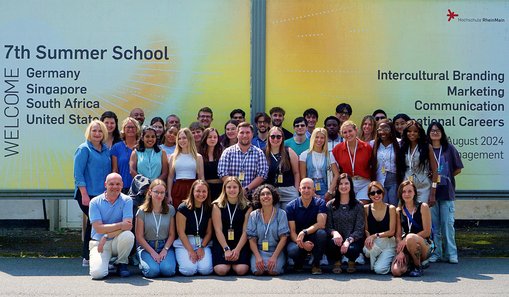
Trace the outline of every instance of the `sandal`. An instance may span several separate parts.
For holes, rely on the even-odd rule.
[[[349,261],[348,264],[347,273],[352,273],[356,272],[355,263],[354,261]]]
[[[341,274],[342,272],[341,265],[341,261],[336,261],[334,264],[332,271],[335,274]]]

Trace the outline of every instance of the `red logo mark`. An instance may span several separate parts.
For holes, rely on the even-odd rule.
[[[460,16],[449,9],[448,10],[448,15],[447,13],[448,21],[449,22],[456,17],[458,16]]]

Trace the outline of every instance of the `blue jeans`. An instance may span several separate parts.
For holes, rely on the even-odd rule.
[[[362,251],[364,244],[364,239],[360,239],[355,241],[350,244],[348,250],[344,255],[348,258],[349,261],[355,261]],[[341,260],[341,246],[334,245],[334,240],[329,237],[327,249],[327,254],[329,261],[334,262]]]
[[[388,172],[384,183],[385,195],[383,200],[384,202],[395,206],[396,208],[398,205],[398,199],[397,194],[398,186],[396,179],[396,174],[389,172]]]
[[[433,255],[439,259],[446,260],[452,259],[457,260],[458,256],[455,238],[455,230],[454,226],[455,216],[455,205],[454,201],[448,200],[437,200],[435,205],[431,207],[432,221],[434,228],[434,235],[433,239],[435,244],[435,250]]]
[[[172,246],[168,251],[165,259],[158,263],[153,259],[149,252],[145,250],[140,246],[138,248],[138,254],[140,262],[139,266],[143,275],[148,278],[154,278],[160,276],[171,276],[175,275],[176,269],[176,264],[175,253]],[[157,252],[159,253],[163,248],[166,240],[159,240]],[[147,241],[151,247],[155,249],[155,241],[153,240],[151,241]]]
[[[310,241],[314,243],[314,246],[311,252],[313,256],[313,265],[319,265],[319,263],[322,258],[326,248],[327,239],[327,235],[325,229],[319,229],[315,233],[308,235],[304,237],[304,241]],[[302,266],[306,258],[308,252],[306,250],[299,248],[295,242],[289,242],[287,246],[288,256],[289,258],[293,259],[296,266]]]

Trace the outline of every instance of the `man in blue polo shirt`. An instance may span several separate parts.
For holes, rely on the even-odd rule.
[[[92,225],[91,240],[89,245],[90,255],[90,274],[93,279],[102,279],[108,275],[108,265],[112,256],[117,256],[116,264],[118,274],[122,277],[126,277],[130,275],[128,268],[127,269],[128,258],[134,243],[134,235],[130,230],[132,229],[133,211],[133,202],[131,198],[121,193],[123,185],[122,178],[118,173],[111,173],[106,178],[105,184],[106,190],[103,194],[97,196],[91,200],[89,210],[89,217]]]
[[[287,246],[288,256],[294,260],[294,268],[297,272],[302,269],[307,254],[312,253],[313,257],[312,269],[311,271],[313,275],[321,274],[320,261],[322,258],[325,250],[327,239],[326,231],[324,230],[326,222],[327,212],[325,200],[314,197],[315,191],[313,179],[305,178],[300,183],[299,190],[302,196],[292,201],[286,207],[287,216],[289,222],[291,243],[290,241]]]

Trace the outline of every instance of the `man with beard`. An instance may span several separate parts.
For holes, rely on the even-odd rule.
[[[140,108],[134,108],[130,113],[130,117],[131,117],[135,119],[139,122],[140,127],[142,127],[145,119],[144,111]]]
[[[255,124],[257,128],[257,135],[253,137],[252,142],[253,145],[261,149],[261,150],[265,150],[267,143],[268,136],[268,132],[270,128],[270,116],[267,114],[263,112],[258,112],[255,116]]]
[[[262,184],[267,177],[268,171],[268,163],[265,155],[262,150],[255,146],[251,142],[253,137],[254,129],[248,122],[243,122],[238,125],[238,143],[227,148],[223,152],[219,160],[218,167],[218,175],[224,182],[228,176],[234,176],[238,178],[246,194],[248,195],[257,187]]]
[[[293,137],[293,134],[284,128],[282,126],[284,119],[285,114],[285,110],[283,108],[279,107],[274,107],[270,109],[269,113],[272,120],[272,125],[274,126],[281,127],[283,131],[284,137],[285,140],[289,139]]]

